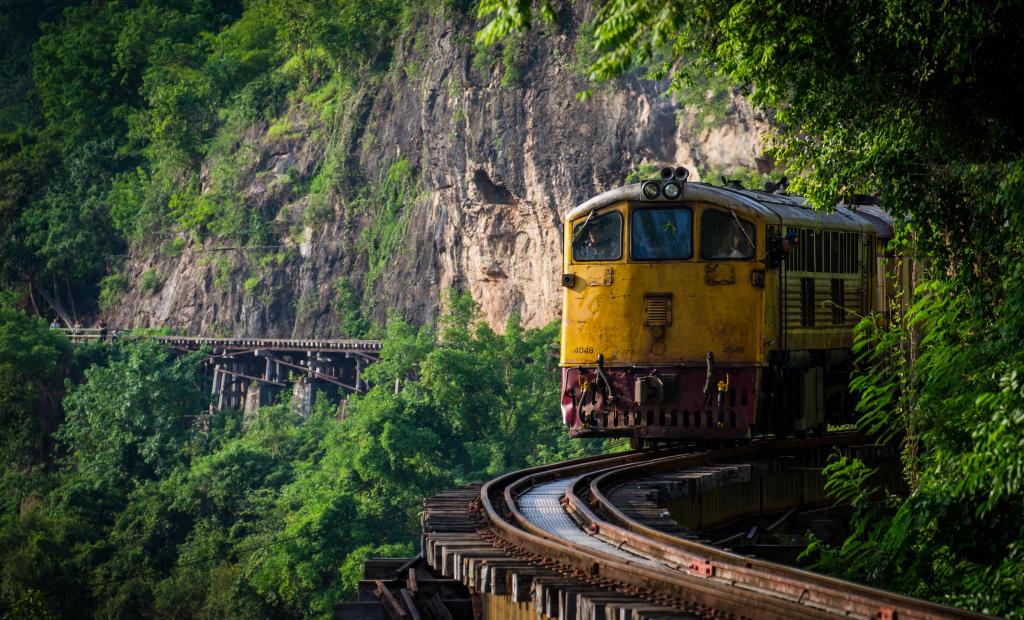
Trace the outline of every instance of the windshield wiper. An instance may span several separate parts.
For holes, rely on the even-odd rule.
[[[754,250],[755,246],[753,241],[745,229],[742,225],[739,219],[734,210],[729,209],[734,219],[736,224],[748,242],[752,252]]]
[[[575,232],[572,239],[572,243],[574,244],[580,235],[590,222],[597,210],[596,209],[589,212],[588,216],[584,222],[579,227]]]

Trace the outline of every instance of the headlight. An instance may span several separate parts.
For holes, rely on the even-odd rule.
[[[660,189],[656,182],[646,182],[642,187],[642,193],[644,197],[650,200],[656,199],[659,195]]]
[[[681,194],[681,186],[677,183],[673,181],[664,183],[662,190],[665,197],[669,199],[677,199]]]

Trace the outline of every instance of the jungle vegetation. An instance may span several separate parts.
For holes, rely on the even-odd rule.
[[[195,372],[196,357],[170,358],[152,343],[76,348],[23,311],[31,297],[42,307],[113,303],[128,286],[110,262],[131,247],[159,247],[168,254],[212,235],[255,246],[265,242],[269,224],[236,195],[240,136],[256,121],[276,135],[287,136],[286,105],[300,97],[329,116],[344,94],[389,66],[390,43],[424,10],[467,11],[465,1],[219,0],[0,0],[0,289],[14,292],[0,300],[0,610],[4,617],[99,616],[322,616],[354,586],[361,557],[409,552],[420,496],[524,464],[570,456],[593,447],[567,442],[557,425],[557,378],[548,355],[556,330],[523,330],[514,318],[501,335],[473,320],[472,301],[455,297],[437,328],[412,326],[396,315],[383,327],[386,346],[371,393],[350,402],[344,423],[324,404],[304,421],[283,404],[265,409],[245,433],[237,413],[205,417],[207,388]],[[977,610],[1019,617],[1024,606],[1024,280],[1024,115],[1020,114],[1023,6],[1013,1],[844,0],[798,3],[744,0],[608,0],[587,27],[586,74],[596,83],[622,75],[666,79],[680,102],[727,110],[731,96],[745,96],[775,120],[773,153],[800,192],[823,208],[858,194],[877,195],[897,218],[901,249],[916,256],[920,270],[910,309],[885,326],[866,316],[861,328],[859,388],[864,427],[902,446],[909,497],[891,497],[874,487],[863,463],[838,458],[830,468],[830,488],[856,508],[852,537],[837,549],[812,541],[808,552],[822,570]],[[525,0],[480,0],[481,44],[516,35],[540,19],[559,21],[561,4]],[[352,283],[337,282],[339,317],[353,329],[369,330]],[[316,196],[336,192],[345,168],[331,155],[305,190]],[[393,231],[384,224],[367,248],[387,247]],[[378,189],[395,221],[395,207],[385,179]],[[313,200],[308,222],[324,218],[323,201]],[[212,170],[210,186],[200,192],[203,162]],[[392,173],[412,174],[398,161]]]
[[[0,287],[19,290],[41,312],[61,314],[66,322],[78,314],[76,302],[86,316],[114,303],[127,287],[117,263],[131,247],[177,255],[186,245],[214,237],[240,245],[265,246],[271,230],[264,214],[244,204],[238,185],[251,166],[251,150],[242,147],[245,130],[261,124],[272,139],[289,137],[288,106],[301,101],[330,120],[356,86],[388,70],[393,43],[421,12],[447,10],[448,2],[416,3],[399,0],[314,2],[310,0],[143,0],[119,2],[100,0],[0,0]],[[328,151],[312,182],[287,177],[293,194],[315,194],[301,220],[314,225],[332,214],[324,196],[345,187],[346,175],[329,139]]]
[[[385,324],[371,325],[361,303],[360,282],[333,282],[338,327],[351,337],[373,332],[385,342],[381,360],[364,375],[375,387],[347,404],[343,423],[336,406],[323,399],[305,420],[283,402],[244,422],[238,413],[207,415],[209,386],[197,368],[201,356],[172,357],[147,340],[75,348],[34,314],[56,310],[82,315],[113,304],[130,289],[116,262],[128,250],[180,255],[186,246],[214,237],[256,247],[267,242],[269,223],[238,196],[238,180],[247,154],[238,146],[247,127],[264,126],[269,136],[289,136],[288,107],[300,101],[331,120],[351,91],[389,69],[391,46],[422,11],[467,10],[464,2],[433,3],[284,0],[0,1],[0,459],[0,617],[326,617],[335,601],[350,598],[369,555],[410,555],[417,537],[420,500],[435,492],[525,465],[566,458],[599,446],[568,441],[557,420],[557,374],[551,354],[558,328],[524,329],[514,316],[499,335],[478,320],[472,300],[454,294],[437,326],[417,327],[395,314]],[[359,239],[374,279],[393,250],[403,208],[417,190],[416,173],[404,158],[347,198],[357,210],[383,209]],[[302,220],[310,225],[335,216],[330,203],[348,180],[339,149],[329,140],[323,162],[311,180],[288,180],[312,198]],[[146,272],[138,293],[148,295],[161,286],[159,273]],[[245,291],[259,291],[259,273],[245,281]],[[271,269],[281,257],[268,254],[259,263]],[[205,165],[208,184],[200,192]]]
[[[421,498],[464,483],[489,479],[500,472],[596,451],[600,445],[569,441],[550,405],[557,402],[557,325],[527,330],[513,316],[499,335],[478,319],[471,298],[453,294],[437,327],[416,327],[394,314],[387,323],[381,360],[367,369],[365,378],[374,385],[364,396],[350,398],[340,422],[337,404],[321,397],[307,418],[297,415],[286,398],[243,423],[241,412],[207,413],[209,385],[197,371],[202,352],[171,359],[160,345],[146,340],[72,348],[64,336],[3,300],[0,310],[0,454],[5,462],[0,479],[0,618],[101,617],[330,617],[334,602],[352,598],[368,556],[409,557],[415,552]]]
[[[837,458],[828,469],[832,494],[856,507],[851,536],[838,549],[813,541],[808,553],[820,569],[888,588],[976,610],[1024,618],[1024,330],[1024,117],[1019,106],[1022,96],[1024,4],[1015,1],[843,0],[798,3],[745,0],[614,0],[600,3],[593,25],[596,58],[588,72],[595,82],[627,74],[671,81],[671,91],[692,102],[695,93],[741,95],[773,116],[772,154],[794,182],[790,191],[808,196],[821,209],[862,194],[878,196],[897,222],[900,251],[914,255],[919,269],[909,308],[887,326],[869,316],[860,324],[858,351],[861,425],[881,439],[900,442],[909,497],[891,497],[872,485],[870,471],[861,461]],[[557,16],[557,4],[527,0],[481,0],[478,14],[489,20],[478,37],[486,43]]]

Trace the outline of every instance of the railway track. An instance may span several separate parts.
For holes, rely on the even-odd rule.
[[[820,479],[820,469],[792,468],[783,484],[762,482],[774,479],[757,473],[759,467],[790,455],[824,451],[832,444],[852,445],[863,438],[852,434],[822,438],[771,442],[714,451],[699,451],[693,448],[632,452],[581,459],[507,474],[478,487],[462,488],[425,501],[423,552],[427,563],[446,577],[458,579],[481,597],[479,615],[495,618],[525,617],[650,619],[657,618],[870,618],[893,619],[986,617],[980,615],[737,554],[689,537],[664,513],[624,508],[616,502],[633,485],[639,488],[648,483],[715,504],[720,517],[727,518],[752,510],[748,500],[734,501],[728,498],[758,496],[761,509],[784,507],[779,489],[789,488],[790,503],[806,502],[812,470]]]

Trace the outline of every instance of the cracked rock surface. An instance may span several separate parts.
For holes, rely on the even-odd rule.
[[[474,62],[473,21],[441,15],[429,16],[397,42],[390,71],[350,97],[342,124],[332,132],[313,109],[298,101],[286,113],[292,131],[272,138],[265,123],[252,126],[241,139],[248,167],[238,194],[272,223],[275,252],[225,248],[231,244],[209,239],[173,257],[151,250],[132,253],[123,269],[135,288],[105,314],[112,327],[170,326],[178,331],[204,335],[286,337],[343,337],[335,283],[343,277],[363,296],[363,308],[379,321],[392,306],[418,324],[436,318],[448,287],[471,292],[489,323],[499,329],[514,312],[529,326],[540,326],[558,318],[561,302],[559,285],[562,214],[593,195],[620,184],[640,163],[684,165],[698,181],[701,171],[758,166],[768,121],[737,98],[725,118],[710,127],[698,122],[699,115],[664,95],[666,84],[628,78],[594,88],[591,100],[581,103],[575,93],[587,88],[577,56],[577,30],[590,9],[563,9],[554,34],[530,35],[518,44],[519,78],[511,81],[501,63]],[[374,220],[374,209],[346,210],[343,199],[334,200],[328,220],[306,226],[302,216],[312,198],[293,189],[314,177],[323,162],[331,135],[344,143],[354,184],[377,182],[395,160],[407,159],[420,180],[420,192],[401,214],[405,232],[370,287],[363,287],[370,265],[360,234]],[[159,272],[161,287],[145,294],[137,286],[147,270]],[[208,190],[209,170],[204,165],[203,186]]]

